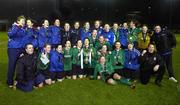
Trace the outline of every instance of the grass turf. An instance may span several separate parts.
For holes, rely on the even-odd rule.
[[[167,72],[162,82],[163,87],[157,87],[154,83],[154,78],[152,78],[149,84],[145,86],[138,83],[135,90],[133,90],[128,87],[124,85],[120,85],[112,86],[106,84],[99,80],[90,80],[86,79],[78,80],[65,80],[61,83],[56,83],[51,86],[47,86],[41,89],[35,90],[29,93],[25,93],[18,90],[13,90],[8,88],[6,84],[7,62],[8,62],[7,55],[7,33],[3,32],[0,32],[0,105],[56,105],[121,105],[176,105],[180,105],[180,91],[180,85],[172,82],[168,80]],[[179,64],[180,58],[180,36],[177,35],[177,46],[174,52],[173,58],[173,62],[175,73],[177,80],[180,81],[180,62]]]

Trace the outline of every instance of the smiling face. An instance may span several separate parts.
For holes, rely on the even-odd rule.
[[[43,25],[45,28],[49,27],[49,21],[48,20],[44,20]]]
[[[90,23],[88,22],[87,21],[84,25],[85,30],[86,29],[89,29],[90,27]]]
[[[104,26],[104,30],[107,32],[109,32],[110,28],[109,24],[105,24]]]
[[[94,25],[97,30],[100,26],[100,21],[95,21]]]
[[[100,61],[99,59],[100,64],[105,64],[106,60],[104,56],[100,57]]]
[[[77,45],[80,49],[82,46],[82,41],[80,40],[78,40]]]
[[[130,23],[130,28],[134,28],[135,26],[135,24],[132,20]]]
[[[66,46],[68,48],[72,47],[71,46],[71,42],[70,41],[66,41],[65,47]]]
[[[128,50],[132,50],[133,48],[133,44],[131,43],[129,44],[128,45]]]
[[[113,25],[113,29],[116,30],[117,30],[119,26],[117,25],[119,24],[115,23]]]
[[[62,45],[58,45],[58,47],[56,49],[57,52],[61,53],[62,51]]]
[[[69,23],[65,23],[64,27],[65,31],[69,31],[70,29],[70,24]]]
[[[116,42],[115,45],[116,49],[120,49],[121,47],[121,43],[120,42]]]
[[[31,20],[27,20],[26,23],[28,28],[32,28],[33,24]]]
[[[49,45],[45,45],[44,49],[45,53],[50,53],[51,49],[51,45],[47,44]]]
[[[93,30],[92,35],[94,37],[98,36],[97,35],[97,30]]]
[[[108,46],[104,45],[102,47],[102,52],[105,52],[103,53],[107,52],[107,47]]]
[[[147,26],[143,26],[142,28],[142,32],[145,33],[147,33],[148,29]]]
[[[158,26],[155,26],[155,31],[156,33],[160,33],[161,32],[161,28],[158,24]]]
[[[99,36],[99,42],[102,43],[105,41],[104,37],[103,36]]]
[[[21,18],[17,20],[17,22],[20,26],[24,26],[25,24],[25,18]]]
[[[26,49],[25,50],[27,54],[32,55],[34,52],[34,48],[32,44],[28,44],[27,46],[26,44]]]
[[[126,29],[128,28],[128,24],[127,23],[123,23],[123,28]]]
[[[56,19],[54,23],[54,25],[59,27],[60,25],[60,20],[58,19]]]
[[[87,39],[84,40],[84,45],[87,46],[89,46],[89,40]]]
[[[155,49],[154,45],[152,44],[151,43],[148,47],[148,52],[150,53],[154,53]]]
[[[80,25],[79,22],[75,22],[74,24],[74,28],[77,29],[79,29]]]

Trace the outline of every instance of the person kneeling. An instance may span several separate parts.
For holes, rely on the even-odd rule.
[[[99,60],[99,63],[96,65],[94,73],[94,79],[100,79],[100,78],[104,81],[111,85],[114,85],[118,83],[122,83],[129,86],[133,89],[135,88],[135,84],[130,82],[129,80],[125,78],[114,72],[114,71],[113,67],[111,63],[106,62],[106,60],[104,56],[101,56]]]
[[[57,82],[62,82],[62,81],[64,78],[63,63],[63,58],[62,49],[62,45],[58,45],[56,48],[56,50],[52,51],[50,55],[51,56],[50,59],[50,69],[49,70],[50,76],[52,83],[55,83],[55,80],[59,81]]]
[[[161,86],[161,84],[160,83],[163,77],[165,70],[164,66],[163,65],[162,61],[160,57],[160,55],[158,55],[155,51],[155,46],[153,44],[149,44],[148,49],[148,51],[144,50],[141,55],[139,60],[140,64],[140,79],[142,84],[147,84],[149,81],[152,74],[157,73],[157,76],[155,82],[156,85]]]
[[[34,49],[32,44],[27,44],[25,49],[26,53],[18,60],[17,67],[17,71],[16,78],[17,82],[16,87],[21,90],[25,92],[29,92],[32,91],[34,86],[38,87],[42,87],[43,84],[41,83],[46,79],[43,76],[37,73],[36,65],[37,57],[35,53],[34,54]]]
[[[39,73],[45,77],[45,82],[47,85],[51,85],[52,83],[51,78],[50,80],[50,75],[48,69],[49,69],[50,59],[51,45],[49,44],[45,44],[43,50],[39,53],[37,61],[37,68]]]

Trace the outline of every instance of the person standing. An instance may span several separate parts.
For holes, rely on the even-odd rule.
[[[24,38],[26,34],[25,32],[26,32],[24,27],[25,23],[25,18],[24,16],[21,16],[17,17],[17,22],[16,22],[13,24],[11,29],[9,29],[8,34],[8,50],[7,48],[8,56],[8,64],[7,79],[7,85],[11,88],[13,87],[14,77],[15,70],[17,61],[20,56],[23,52],[23,48],[24,42],[22,41]]]
[[[155,43],[158,53],[160,54],[164,62],[165,67],[166,66],[169,76],[169,80],[170,80],[176,83],[179,82],[175,79],[174,72],[172,62],[172,60],[173,48],[176,47],[176,39],[174,35],[170,32],[167,30],[163,30],[162,31],[161,26],[157,25],[156,27],[155,25],[155,31],[151,39],[151,42],[154,43]]]
[[[52,46],[51,44],[52,48],[56,49],[55,48],[60,44],[61,44],[61,30],[62,30],[60,26],[60,21],[61,20],[57,19],[54,21],[54,25],[50,26],[50,29],[52,33],[51,40],[51,42]]]

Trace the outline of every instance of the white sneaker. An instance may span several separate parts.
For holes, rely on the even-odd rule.
[[[176,83],[179,82],[173,77],[171,77],[168,79]]]
[[[57,79],[58,82],[62,82],[64,80],[62,79]]]

